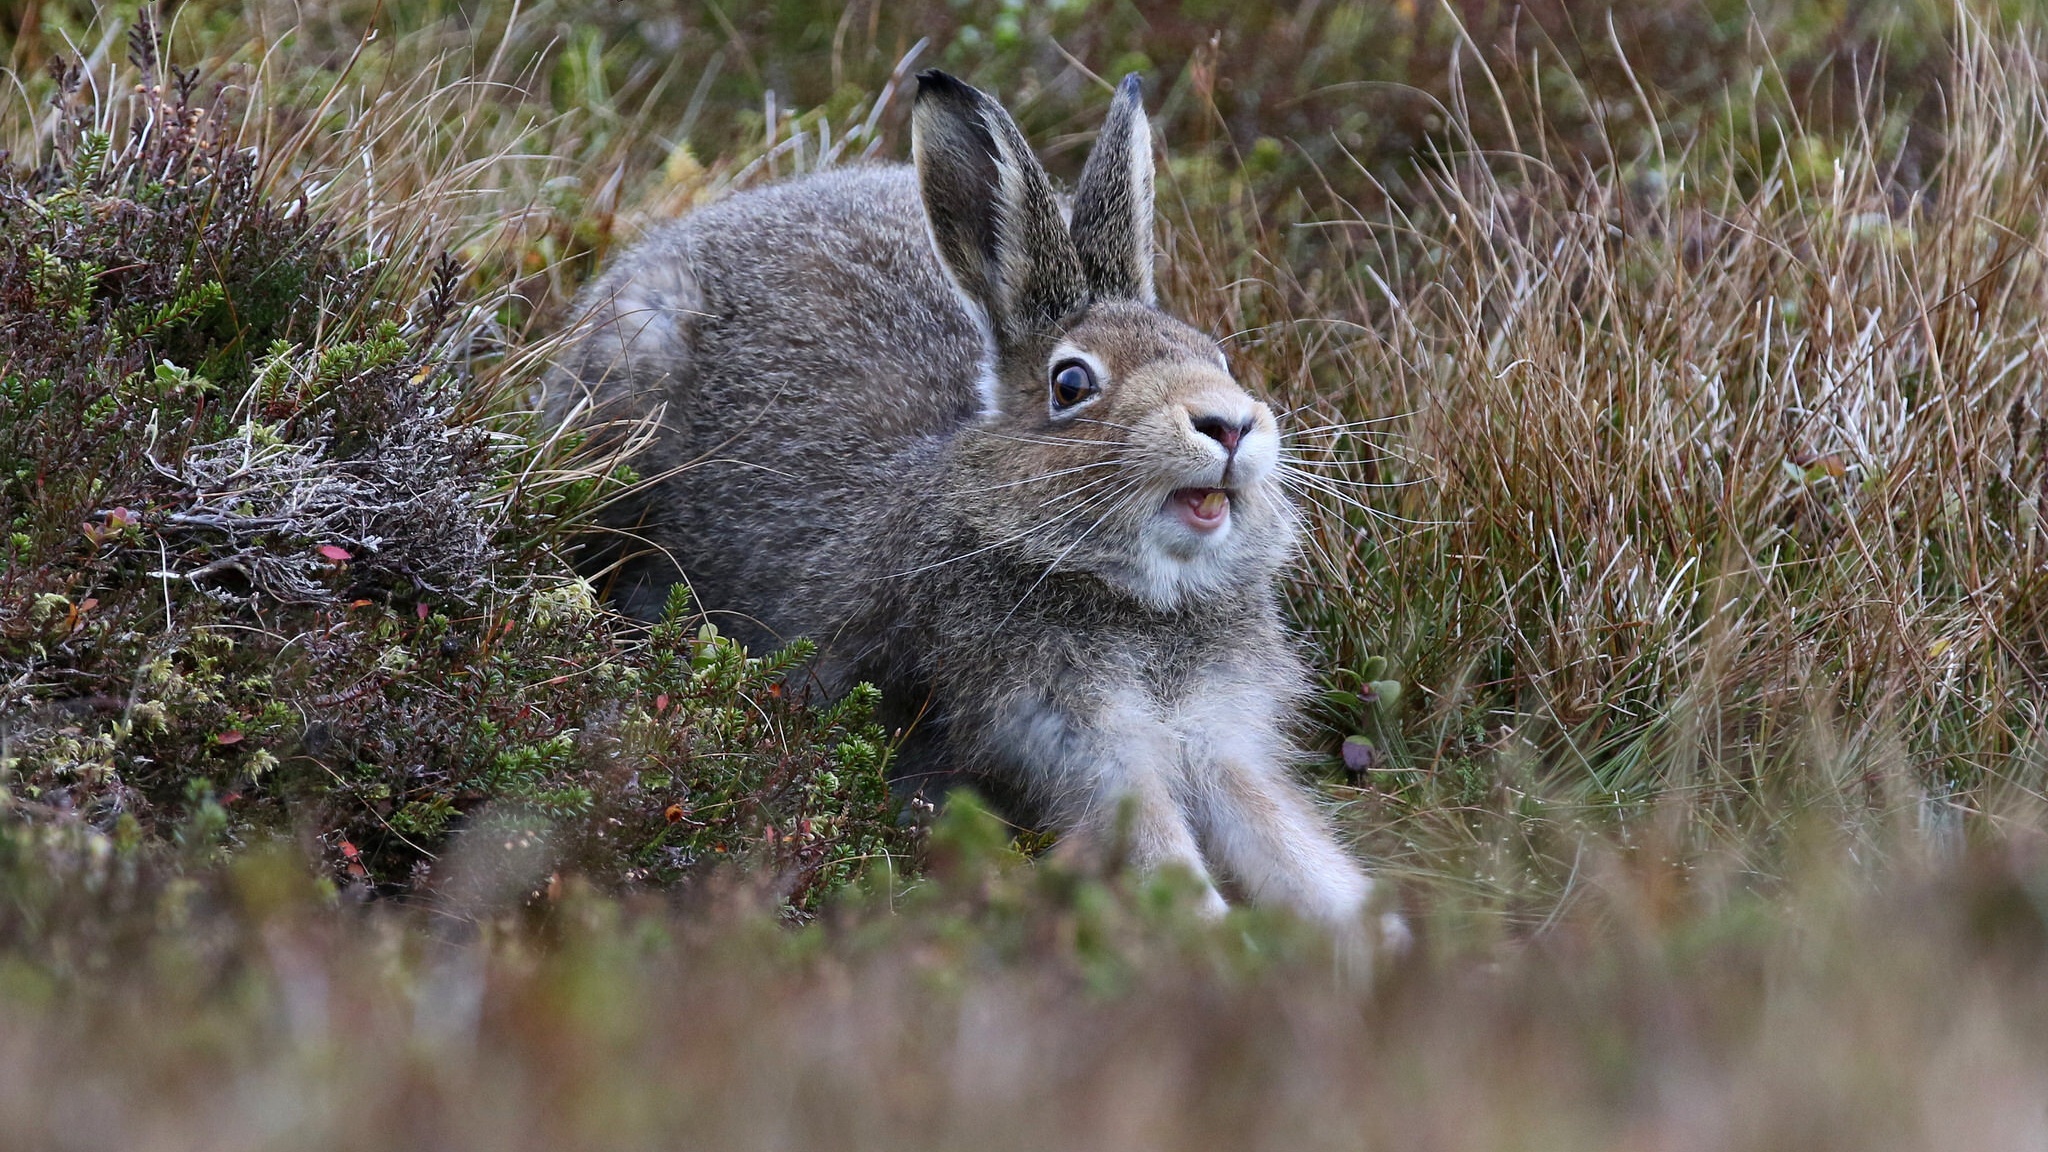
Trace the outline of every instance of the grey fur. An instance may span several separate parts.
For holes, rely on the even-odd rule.
[[[1213,863],[1257,898],[1278,899],[1335,923],[1357,925],[1370,885],[1286,774],[1289,720],[1308,680],[1280,613],[1275,577],[1294,549],[1295,514],[1273,474],[1279,444],[1271,412],[1237,388],[1213,340],[1150,307],[1150,149],[1134,84],[1126,86],[1075,196],[1075,232],[1068,232],[1043,171],[998,103],[948,76],[926,74],[913,117],[918,165],[840,169],[737,195],[653,232],[586,291],[576,341],[550,385],[558,414],[588,397],[600,417],[659,421],[639,465],[656,479],[620,522],[652,546],[620,566],[615,591],[625,610],[651,617],[679,576],[724,630],[759,648],[806,635],[821,645],[813,675],[829,694],[872,680],[905,729],[904,773],[970,777],[1068,832],[1083,851],[1121,842],[1141,866],[1180,863],[1206,881]],[[1048,374],[1076,360],[1104,375],[1100,394],[1062,411],[1048,398]],[[1201,528],[1200,492],[1229,489],[1223,528]],[[1243,431],[1227,445],[1201,423]]]
[[[983,311],[999,349],[1027,341],[1053,328],[1087,301],[1088,283],[1047,178],[1009,115],[990,97],[934,69],[920,75],[920,89],[914,110],[914,154],[932,233],[943,260],[966,297]]]
[[[1151,305],[1154,301],[1151,231],[1155,215],[1149,129],[1142,106],[1138,77],[1133,73],[1121,83],[1096,145],[1089,156],[1072,206],[1071,227],[1089,288],[1098,299],[1125,299]]]

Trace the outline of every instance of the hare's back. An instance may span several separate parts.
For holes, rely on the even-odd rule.
[[[824,465],[850,452],[855,463],[908,441],[945,432],[977,411],[982,338],[939,264],[930,240],[913,168],[890,165],[833,170],[738,194],[693,213],[647,239],[608,280],[619,279],[623,305],[675,311],[668,352],[683,360],[687,390],[670,397],[669,419],[732,449],[756,443],[781,455],[824,455]],[[659,287],[683,276],[681,299],[634,300],[633,284]]]
[[[657,609],[664,586],[685,574],[704,607],[750,621],[775,638],[832,633],[847,606],[836,603],[848,589],[865,587],[882,525],[914,491],[915,463],[979,410],[984,338],[937,261],[912,168],[898,165],[835,170],[734,195],[652,233],[591,286],[584,299],[584,337],[569,364],[584,393],[610,418],[659,417],[661,430],[640,460],[642,473],[662,477],[629,514],[650,558],[621,572],[621,600],[642,615]]]

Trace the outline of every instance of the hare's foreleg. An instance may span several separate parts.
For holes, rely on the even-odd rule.
[[[1098,864],[1115,859],[1144,875],[1172,865],[1184,868],[1201,884],[1203,910],[1220,915],[1226,907],[1211,878],[1188,815],[1194,801],[1182,770],[1177,735],[1136,701],[1106,708],[1085,720],[1048,708],[1035,708],[1006,727],[1019,737],[1013,747],[1024,755],[1035,792],[1047,805],[1053,823],[1063,835],[1062,853]]]
[[[1346,928],[1360,924],[1373,884],[1358,863],[1338,844],[1327,823],[1275,761],[1240,751],[1227,751],[1208,764],[1201,815],[1202,834],[1214,861],[1258,902],[1282,903],[1324,923]]]
[[[1103,784],[1092,799],[1088,809],[1069,829],[1069,839],[1081,853],[1099,857],[1120,853],[1123,864],[1142,875],[1155,873],[1163,867],[1176,866],[1186,869],[1200,883],[1202,911],[1220,916],[1228,907],[1215,887],[1183,807],[1177,803],[1165,781],[1150,772],[1128,772],[1121,767],[1103,774]]]
[[[1208,861],[1256,902],[1282,904],[1336,928],[1359,926],[1373,885],[1361,866],[1337,843],[1330,825],[1288,773],[1279,753],[1288,747],[1273,674],[1225,666],[1202,678],[1174,719],[1181,730],[1193,800],[1191,811]]]

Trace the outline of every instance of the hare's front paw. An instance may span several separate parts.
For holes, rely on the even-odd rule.
[[[1413,947],[1413,935],[1404,917],[1398,911],[1373,911],[1360,906],[1353,916],[1330,925],[1341,971],[1353,978],[1369,982],[1383,976],[1389,967],[1407,954]]]

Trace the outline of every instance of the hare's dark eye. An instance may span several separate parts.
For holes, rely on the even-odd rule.
[[[1050,395],[1056,409],[1072,408],[1097,394],[1101,387],[1092,369],[1083,360],[1067,359],[1053,365],[1050,381]]]

